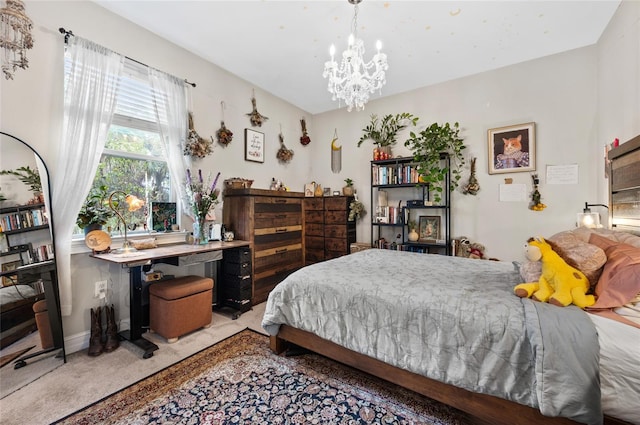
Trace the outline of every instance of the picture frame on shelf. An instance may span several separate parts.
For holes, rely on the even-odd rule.
[[[326,187],[323,190],[323,195],[326,196],[332,196],[332,193],[330,188]]]
[[[530,172],[536,170],[536,156],[535,154],[536,148],[535,122],[534,122],[495,128],[488,130],[488,166],[489,174],[494,174],[520,172]]]
[[[418,242],[434,242],[441,239],[441,216],[420,216],[418,229],[419,237]]]
[[[249,128],[245,128],[245,160],[255,162],[264,163],[264,142],[264,133],[259,132]]]

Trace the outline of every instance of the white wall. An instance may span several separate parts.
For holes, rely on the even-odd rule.
[[[265,133],[267,146],[265,164],[244,161],[243,129],[251,126],[245,114],[251,111],[252,85],[122,19],[87,1],[55,2],[27,1],[26,8],[35,25],[35,47],[28,52],[29,68],[17,72],[13,81],[0,80],[0,128],[30,143],[41,153],[55,177],[58,137],[62,113],[62,63],[63,37],[57,30],[61,27],[154,67],[197,83],[191,91],[196,129],[203,138],[215,134],[221,120],[220,101],[226,102],[225,123],[234,133],[234,140],[227,148],[217,146],[214,154],[196,164],[202,170],[222,171],[222,178],[243,177],[255,180],[254,187],[267,188],[272,177],[283,180],[292,190],[301,191],[305,183],[313,180],[335,190],[343,186],[345,178],[352,178],[369,214],[358,223],[358,242],[370,240],[369,176],[372,145],[355,146],[363,128],[368,123],[370,114],[409,112],[420,117],[422,126],[437,121],[460,122],[469,156],[477,156],[477,176],[482,188],[476,197],[454,193],[453,236],[465,235],[485,245],[490,256],[506,260],[520,260],[522,246],[530,235],[548,235],[574,226],[575,216],[585,201],[606,203],[606,182],[603,177],[602,146],[617,136],[622,142],[640,133],[639,41],[640,2],[623,2],[598,45],[548,57],[370,102],[364,111],[347,113],[345,109],[313,116],[255,87],[258,110],[270,118],[260,130]],[[537,137],[537,171],[542,178],[540,188],[547,209],[542,212],[529,211],[526,203],[504,203],[498,201],[498,187],[505,177],[512,177],[515,183],[532,184],[529,173],[488,175],[486,131],[493,127],[536,121]],[[66,337],[81,334],[89,329],[89,308],[99,304],[93,297],[93,281],[109,278],[118,318],[128,318],[128,275],[120,269],[106,265],[85,255],[76,255],[72,257],[73,275],[73,314],[62,319]],[[559,186],[547,185],[544,175],[546,165],[579,164],[579,185]],[[338,132],[339,142],[343,147],[342,172],[333,175],[330,166],[330,144],[335,128]],[[281,124],[287,146],[295,151],[294,161],[284,166],[275,160]],[[300,130],[299,118],[306,116],[312,142],[306,146],[299,144]],[[409,155],[401,143],[407,135],[402,135],[394,154]]]
[[[454,236],[466,236],[485,245],[489,256],[505,260],[522,259],[522,248],[530,236],[547,236],[575,225],[575,216],[585,201],[595,199],[594,180],[602,174],[596,173],[590,159],[594,155],[587,147],[595,145],[597,116],[596,67],[596,47],[588,47],[428,87],[397,96],[371,101],[363,112],[348,114],[342,111],[329,112],[314,117],[315,137],[325,141],[330,139],[334,127],[338,127],[347,163],[342,173],[353,178],[370,212],[368,186],[370,180],[368,162],[371,158],[372,144],[354,147],[362,129],[368,122],[370,114],[409,112],[421,118],[418,130],[434,122],[459,122],[467,149],[467,158],[477,157],[476,170],[481,189],[477,196],[463,195],[458,189],[453,195],[453,216],[452,231]],[[540,191],[547,208],[542,213],[528,210],[528,202],[500,202],[498,198],[499,185],[508,177],[515,183],[526,184],[530,194],[532,180],[530,172],[488,175],[488,152],[487,129],[532,121],[536,123],[537,155],[537,172],[541,178]],[[544,177],[546,165],[579,164],[579,185],[547,185]],[[314,174],[326,176],[329,150],[323,149],[313,168]],[[394,154],[410,155],[402,143],[407,137],[406,129],[394,150]],[[358,227],[358,239],[369,237],[368,223],[365,219]],[[335,185],[339,177],[330,176],[329,185]],[[466,182],[470,173],[467,168],[461,181]]]
[[[623,143],[640,134],[640,1],[623,1],[597,45],[598,51],[598,137],[593,150],[600,156],[604,146],[617,138]],[[608,189],[606,180],[599,180],[598,192],[601,196],[599,201],[607,201],[607,195]]]
[[[310,115],[217,67],[88,1],[27,1],[26,12],[34,22],[34,48],[28,51],[29,69],[17,71],[13,80],[0,79],[0,129],[27,141],[42,155],[54,179],[57,166],[57,149],[63,110],[63,60],[64,38],[57,28],[62,27],[81,36],[148,65],[196,83],[196,88],[190,89],[196,131],[203,137],[214,136],[222,120],[221,101],[227,105],[224,114],[226,127],[235,133],[233,140],[226,148],[217,144],[212,155],[194,162],[194,166],[213,173],[221,171],[221,180],[233,177],[243,177],[255,180],[254,187],[268,188],[272,177],[281,180],[293,190],[303,191],[314,146],[304,147],[298,141],[301,134],[300,119],[306,115],[308,122],[308,130],[313,132],[313,123]],[[127,276],[109,269],[107,265],[84,254],[72,256],[73,313],[62,320],[66,337],[89,329],[90,319],[89,308],[99,305],[99,301],[93,298],[93,283],[110,277],[111,302],[116,303],[119,318],[128,317]],[[244,161],[244,128],[251,128],[247,115],[252,109],[251,99],[254,88],[258,110],[269,118],[263,126],[257,129],[265,134],[265,163]],[[279,146],[278,134],[281,129],[287,146],[295,152],[294,159],[288,164],[280,164],[275,157]]]

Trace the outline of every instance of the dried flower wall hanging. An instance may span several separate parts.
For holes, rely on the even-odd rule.
[[[543,211],[547,206],[541,202],[541,194],[538,189],[539,179],[537,174],[532,174],[533,190],[530,204],[529,209],[536,211]]]
[[[226,128],[224,120],[224,111],[225,105],[223,100],[221,103],[222,116],[221,125],[220,129],[216,133],[217,140],[220,144],[226,147],[232,140],[233,136],[233,132]]]
[[[302,145],[308,145],[311,141],[307,131],[306,125],[306,121],[303,117],[300,121],[302,130],[302,136],[300,137],[300,141]]]
[[[250,118],[251,125],[255,127],[256,126],[261,127],[262,124],[269,118],[265,116],[260,114],[257,110],[255,95],[254,91],[251,99],[252,105],[253,107],[252,112],[247,114]]]
[[[183,152],[184,156],[189,156],[203,158],[209,155],[213,152],[213,142],[203,138],[198,135],[194,128],[192,112],[188,112],[188,120],[189,128],[185,145]]]
[[[278,160],[284,163],[288,163],[292,159],[294,154],[293,150],[288,149],[284,143],[284,139],[281,131],[278,137],[279,137],[280,143],[280,147],[278,151],[276,157],[277,155]]]

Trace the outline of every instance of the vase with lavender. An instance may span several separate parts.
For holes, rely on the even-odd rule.
[[[213,210],[219,202],[219,190],[216,186],[220,175],[219,171],[211,183],[211,174],[206,181],[203,179],[202,170],[199,169],[196,177],[192,175],[189,169],[187,169],[187,175],[186,190],[188,203],[191,209],[194,221],[193,228],[193,234],[197,244],[207,244],[209,239],[207,221],[216,219],[213,215]]]

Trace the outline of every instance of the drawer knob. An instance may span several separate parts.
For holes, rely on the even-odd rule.
[[[279,233],[286,232],[287,230],[287,228],[279,228],[275,230],[277,231],[275,232]]]
[[[278,254],[287,252],[288,249],[286,248],[282,249],[279,249],[275,251]]]

